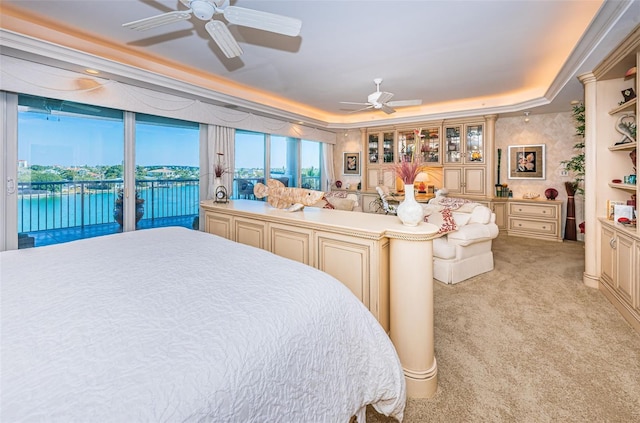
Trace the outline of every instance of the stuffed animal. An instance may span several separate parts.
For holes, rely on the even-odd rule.
[[[281,209],[288,209],[292,211],[302,210],[306,206],[314,204],[323,198],[325,192],[299,188],[293,188],[285,187],[283,183],[274,179],[269,179],[266,185],[259,183],[254,186],[254,195],[258,198],[268,197],[267,202],[273,207]]]

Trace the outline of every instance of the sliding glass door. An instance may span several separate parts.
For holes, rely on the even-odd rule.
[[[92,236],[118,232],[118,225],[109,225],[115,222],[113,211],[123,179],[124,125],[121,111],[71,102],[24,95],[18,95],[18,170],[17,197],[17,224],[19,248],[47,245]]]
[[[19,248],[35,247],[119,232],[134,229],[133,220],[126,222],[135,213],[135,228],[145,228],[173,225],[194,228],[199,206],[199,124],[143,114],[136,115],[102,107],[26,95],[17,95],[17,177],[15,206]],[[128,193],[134,191],[136,199],[130,199]],[[136,165],[124,165],[135,160]]]
[[[136,223],[139,228],[163,226],[179,226],[194,227],[194,220],[199,210],[199,124],[190,122],[149,115],[137,114],[135,131],[136,159]]]

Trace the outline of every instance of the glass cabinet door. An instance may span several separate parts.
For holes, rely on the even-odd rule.
[[[445,136],[445,163],[457,163],[461,162],[461,126],[450,126],[444,128]]]
[[[466,154],[465,158],[468,163],[483,163],[484,161],[483,124],[479,124],[475,125],[466,125],[466,144],[465,146]]]
[[[384,132],[383,135],[383,163],[394,163],[394,132]]]
[[[422,156],[422,162],[430,164],[440,164],[440,127],[435,127],[433,128],[423,129],[421,135],[421,141],[422,141],[420,149]]]
[[[379,157],[379,136],[376,132],[376,134],[368,134],[368,161],[370,164],[374,164],[378,163]]]
[[[398,134],[398,161],[404,160],[407,161],[413,161],[413,155],[418,147],[419,149],[419,143],[416,142],[415,135],[413,131],[400,131]]]

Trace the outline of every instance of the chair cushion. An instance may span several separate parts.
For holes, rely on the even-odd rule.
[[[433,253],[434,257],[437,257],[443,259],[454,259],[456,256],[456,248],[454,244],[449,244],[447,241],[447,236],[443,237],[437,238],[433,240]]]
[[[474,207],[471,213],[469,223],[477,223],[486,224],[490,223],[492,210],[485,206],[479,205]]]
[[[469,213],[463,213],[455,211],[453,211],[453,217],[458,227],[459,228],[465,225],[469,222],[471,218],[471,214]]]
[[[469,223],[458,230],[447,235],[449,243],[465,246],[478,242],[495,238],[499,232],[497,225],[493,223],[484,224],[476,223]]]

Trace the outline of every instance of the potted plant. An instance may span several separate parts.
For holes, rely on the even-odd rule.
[[[113,214],[113,216],[117,223],[121,226],[123,225],[123,189],[119,189],[117,196],[115,200],[115,204]],[[141,220],[144,214],[144,204],[145,200],[139,197],[139,194],[136,190],[136,209],[135,220],[136,224]]]
[[[579,137],[579,141],[573,147],[576,153],[572,158],[561,162],[568,171],[572,172],[575,178],[572,182],[575,194],[583,194],[584,190],[582,184],[584,180],[585,162],[584,144],[585,124],[585,107],[583,103],[580,103],[573,106],[572,114],[576,124],[576,131],[575,135]]]
[[[575,177],[574,181],[565,181],[565,188],[568,196],[567,205],[567,216],[565,228],[565,239],[570,240],[577,240],[575,213],[575,203],[574,196],[577,194],[583,194],[584,190],[582,186],[584,180],[585,164],[584,142],[585,128],[585,107],[583,103],[579,103],[573,106],[572,114],[576,124],[576,133],[575,135],[579,137],[579,141],[574,145],[574,150],[578,151],[570,160],[560,161],[568,171],[572,172]],[[580,224],[584,227],[584,222]]]

